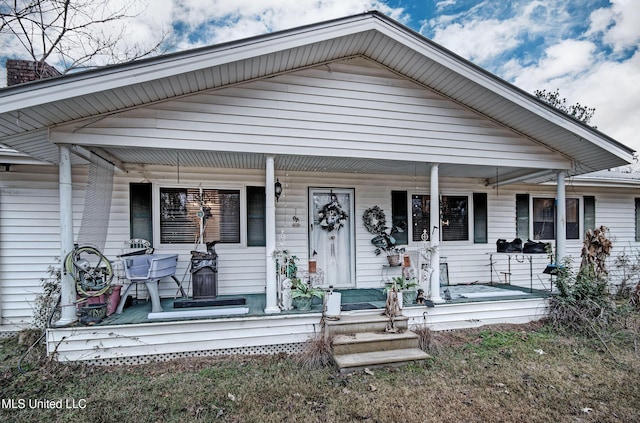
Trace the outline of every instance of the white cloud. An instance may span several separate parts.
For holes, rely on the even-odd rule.
[[[497,20],[486,20],[471,22],[465,25],[455,23],[435,30],[434,41],[446,47],[456,53],[476,63],[481,65],[486,63],[503,52],[514,48],[519,44],[514,34],[519,32],[519,26],[515,21],[507,22],[501,22]]]
[[[488,1],[478,4],[468,10],[451,15],[442,14],[423,23],[420,32],[432,35],[433,40],[442,45],[481,66],[490,67],[496,58],[511,54],[518,47],[536,37],[544,37],[549,40],[561,38],[567,31],[572,19],[565,9],[563,3],[524,0],[509,2],[510,7],[505,7],[506,3],[495,3]]]
[[[182,22],[186,31],[180,43],[180,48],[186,48],[193,44],[189,39],[198,34],[197,44],[212,44],[300,26],[308,24],[370,11],[377,10],[401,22],[406,19],[402,8],[391,8],[382,0],[319,0],[315,1],[295,0],[272,0],[266,1],[244,0],[227,1],[221,0],[174,0],[171,13],[174,20]]]
[[[432,33],[435,41],[497,74],[531,94],[537,89],[558,90],[569,104],[579,103],[597,109],[591,123],[600,130],[640,152],[640,31],[640,0],[611,0],[608,6],[588,12],[589,3],[571,2],[543,2],[535,0],[515,0],[506,12],[494,3],[484,2],[469,10],[453,15],[442,14],[428,21],[421,32]],[[580,34],[581,23],[568,11],[570,7],[583,7],[589,29]]]
[[[535,89],[540,88],[540,84],[574,78],[589,69],[593,63],[596,46],[588,41],[564,40],[547,48],[543,57],[533,66],[524,66],[515,61],[508,62],[503,72],[503,77],[514,82],[517,86],[531,92]]]
[[[612,47],[615,52],[619,52],[629,48],[637,48],[640,41],[640,32],[638,28],[640,20],[640,2],[636,0],[612,0],[611,7],[598,9],[592,12],[590,16],[590,28],[586,35],[593,36],[603,35],[603,41],[608,45]]]

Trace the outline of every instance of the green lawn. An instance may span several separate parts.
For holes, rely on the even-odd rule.
[[[606,338],[609,351],[595,338],[561,335],[546,325],[534,324],[521,326],[503,326],[431,334],[430,361],[397,369],[375,369],[350,375],[341,375],[334,368],[303,369],[295,357],[285,356],[185,359],[147,365],[106,367],[56,364],[39,357],[41,350],[30,353],[18,371],[18,361],[31,342],[18,343],[17,337],[3,340],[0,345],[2,369],[0,422],[183,422],[201,421],[240,422],[596,422],[640,422],[640,368],[635,344],[638,326],[631,326]]]

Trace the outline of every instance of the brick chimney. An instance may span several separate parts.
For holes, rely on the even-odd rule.
[[[51,66],[44,62],[39,62],[24,60],[15,60],[9,59],[6,61],[7,77],[7,86],[9,86],[42,79],[49,78],[54,76],[61,75],[61,73]]]

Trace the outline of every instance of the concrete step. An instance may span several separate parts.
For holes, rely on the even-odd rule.
[[[366,368],[376,368],[388,366],[398,366],[405,365],[412,362],[424,360],[430,358],[430,355],[417,348],[409,348],[405,349],[397,349],[389,351],[377,351],[362,353],[334,355],[334,359],[341,373],[348,373],[365,369]]]
[[[362,353],[376,351],[386,351],[398,349],[418,348],[419,336],[411,331],[405,331],[398,333],[374,332],[364,332],[352,334],[340,334],[335,336],[332,343],[334,355]]]
[[[349,334],[365,332],[384,332],[389,319],[380,312],[375,314],[369,314],[341,315],[339,320],[325,320],[326,328],[330,334]],[[406,331],[408,328],[408,322],[409,318],[405,316],[397,316],[395,319],[395,326],[400,331]]]

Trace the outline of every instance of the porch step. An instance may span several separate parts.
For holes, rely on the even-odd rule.
[[[389,319],[381,313],[369,314],[341,315],[339,320],[325,320],[325,328],[333,337],[332,345],[334,361],[342,373],[347,373],[373,367],[398,366],[424,359],[431,358],[428,354],[418,348],[419,336],[408,330],[409,317],[405,316],[397,316],[394,321],[397,332],[390,333],[385,331]]]
[[[417,348],[419,339],[418,335],[410,331],[406,331],[399,333],[365,332],[350,334],[344,334],[336,335],[333,340],[333,351],[334,355],[356,354],[378,351],[386,351],[404,349]]]
[[[368,368],[372,368],[388,366],[396,366],[405,365],[409,363],[430,358],[430,355],[417,348],[407,348],[405,349],[396,349],[388,351],[375,351],[362,353],[334,355],[334,360],[339,368],[341,373],[348,373]]]
[[[335,335],[342,334],[352,334],[366,332],[384,332],[389,319],[380,313],[375,314],[351,315],[342,314],[339,320],[329,320],[325,321],[326,328],[329,334]],[[400,331],[407,331],[409,318],[405,316],[397,316],[395,320],[396,329]]]

